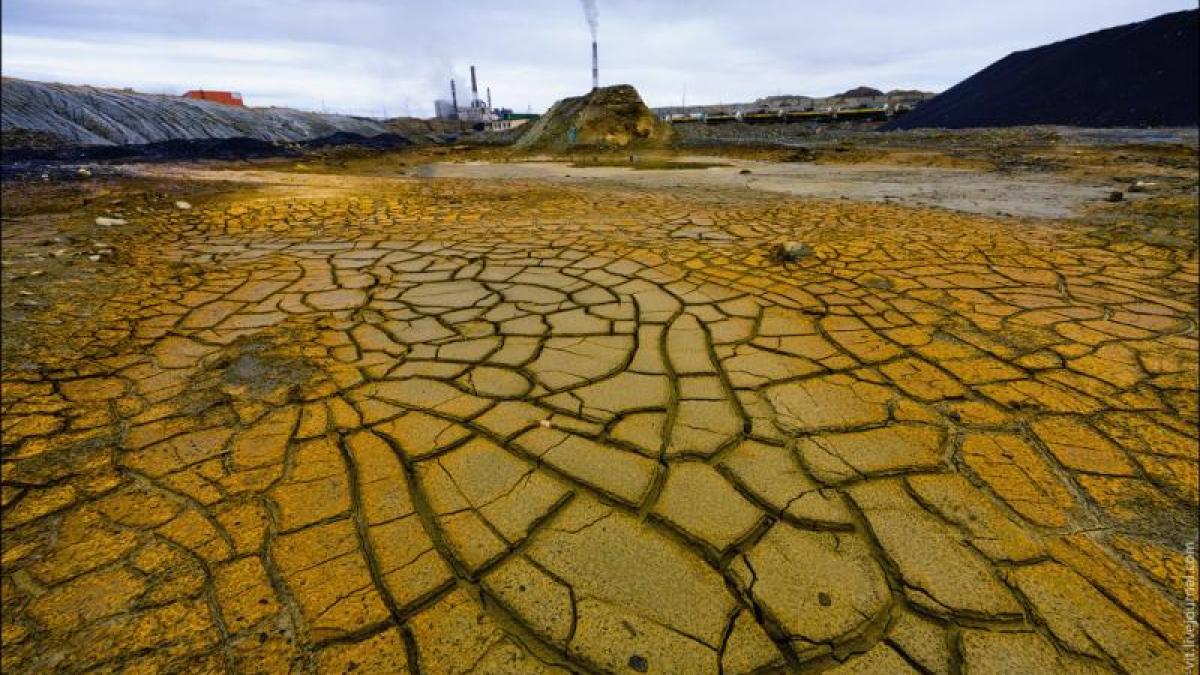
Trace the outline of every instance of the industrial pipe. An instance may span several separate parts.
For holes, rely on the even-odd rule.
[[[594,39],[592,42],[592,71],[593,89],[598,89],[599,85],[598,74],[598,54],[597,43]]]

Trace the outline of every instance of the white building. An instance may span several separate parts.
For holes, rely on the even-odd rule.
[[[489,122],[487,127],[489,131],[505,131],[513,129],[528,123],[531,120],[527,118],[520,118],[516,119],[497,119]]]

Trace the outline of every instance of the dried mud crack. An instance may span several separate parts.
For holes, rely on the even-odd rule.
[[[14,346],[3,372],[3,666],[12,673],[85,670],[464,673],[585,672],[717,673],[808,672],[1180,672],[1186,541],[1193,539],[1197,498],[1197,262],[1193,252],[1129,238],[1110,240],[1064,222],[1003,219],[886,204],[805,200],[751,191],[452,180],[306,178],[305,184],[206,200],[190,209],[149,208],[117,242],[124,263],[107,284],[79,284],[4,327]],[[771,259],[773,244],[803,240],[812,254],[785,266]]]

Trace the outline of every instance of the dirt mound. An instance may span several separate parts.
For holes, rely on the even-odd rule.
[[[8,129],[0,132],[0,147],[3,151],[16,150],[50,150],[64,147],[68,145],[63,139],[54,134],[42,131],[23,129]]]
[[[525,132],[515,144],[518,149],[545,152],[561,152],[576,148],[616,148],[661,146],[670,142],[674,136],[670,126],[660,121],[645,104],[634,87],[626,84],[595,89],[583,96],[562,99],[556,103]]]
[[[115,160],[132,161],[227,160],[255,159],[302,156],[306,151],[334,148],[360,148],[373,151],[386,151],[409,147],[415,144],[409,138],[395,133],[386,133],[368,136],[350,132],[338,132],[309,141],[295,142],[280,142],[241,137],[218,139],[176,139],[144,144],[114,145],[82,145],[51,147],[27,147],[5,148],[0,156],[0,164],[6,165],[23,162],[70,162]]]
[[[249,138],[230,138],[226,139],[178,139],[142,144],[118,145],[88,145],[49,149],[24,149],[4,150],[3,163],[34,161],[67,162],[116,160],[143,161],[209,160],[231,160],[294,156],[301,154],[297,145]]]
[[[1200,76],[1197,59],[1199,10],[1166,14],[1146,21],[1116,27],[1009,55],[889,124],[884,129],[909,129],[923,127],[955,128],[1049,124],[1094,127],[1195,126],[1200,109],[1197,83]]]
[[[415,143],[405,136],[394,133],[385,133],[372,136],[365,136],[351,132],[337,132],[330,135],[304,142],[304,146],[310,148],[317,148],[351,146],[379,150],[392,150],[411,146]]]
[[[282,143],[249,138],[232,138],[228,139],[179,139],[147,144],[141,147],[141,157],[154,160],[204,159],[230,160],[264,158],[281,156],[298,155],[299,152]]]
[[[341,131],[371,136],[390,131],[379,121],[351,116],[316,113],[284,108],[255,108],[234,106],[180,97],[24,80],[6,77],[0,80],[0,130],[7,134],[14,130],[31,130],[50,134],[69,144],[86,145],[130,145],[182,139],[221,139],[241,137],[284,142],[314,139]]]
[[[858,86],[835,96],[839,98],[856,97],[870,97],[883,96],[884,92],[874,88],[866,86]]]

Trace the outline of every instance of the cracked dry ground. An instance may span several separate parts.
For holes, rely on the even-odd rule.
[[[574,672],[734,673],[833,670],[840,672],[1181,672],[1185,557],[1196,499],[1196,258],[1143,244],[1107,244],[1062,224],[995,220],[899,206],[797,201],[759,194],[404,180],[318,199],[267,195],[145,215],[118,245],[127,260],[106,273],[108,284],[60,296],[34,350],[4,371],[3,554],[4,670],[483,673]],[[812,243],[814,255],[788,267],[767,260],[768,244],[784,238]]]

